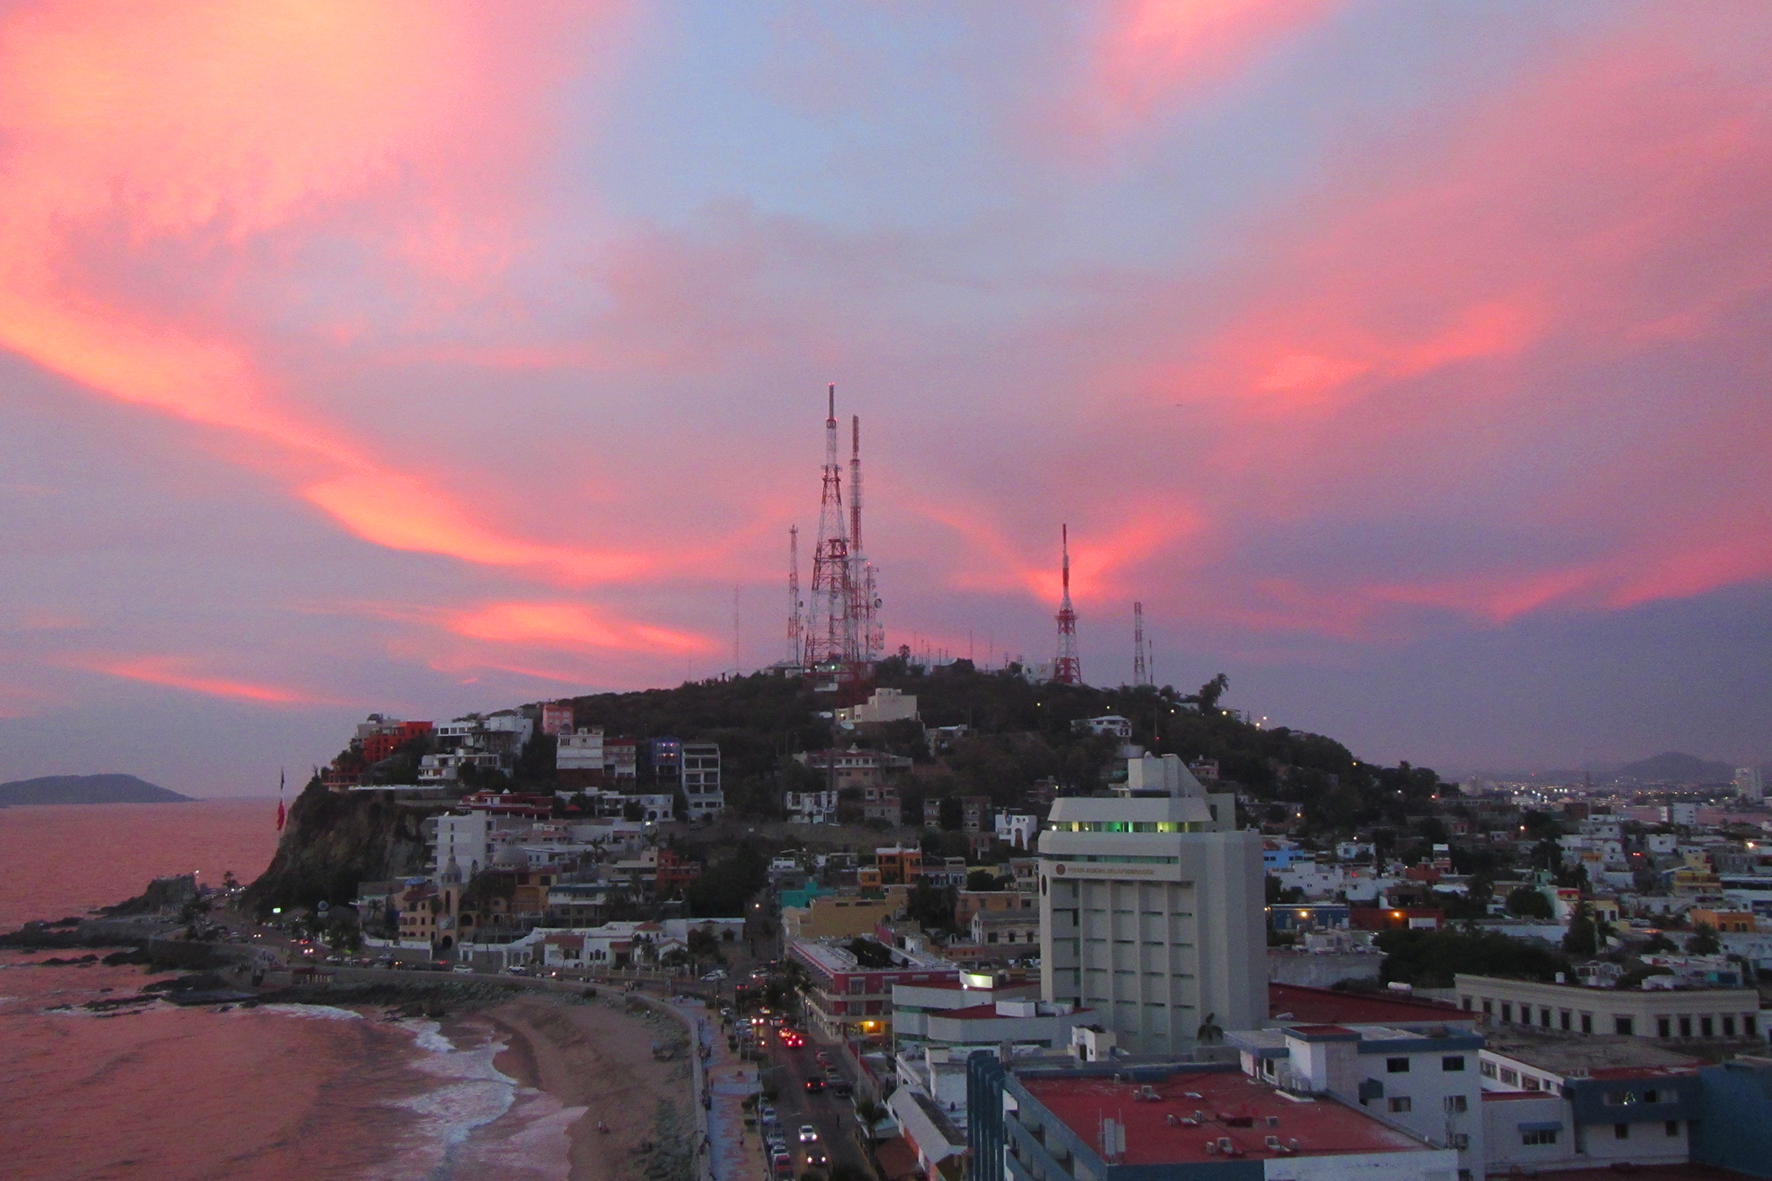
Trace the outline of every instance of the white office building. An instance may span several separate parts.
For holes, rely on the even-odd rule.
[[[725,807],[721,779],[721,763],[719,746],[713,743],[683,743],[681,758],[681,787],[687,802],[687,817],[691,822],[717,818]]]
[[[1760,768],[1749,766],[1735,769],[1734,785],[1737,796],[1744,800],[1759,801],[1763,799],[1764,793],[1763,777]]]
[[[590,771],[601,772],[604,768],[604,729],[598,728],[579,728],[560,731],[557,736],[556,766],[559,771]]]
[[[1117,797],[1067,797],[1056,800],[1038,845],[1043,999],[1095,1010],[1126,1052],[1138,1054],[1174,1053],[1191,1048],[1204,1025],[1223,1030],[1257,1028],[1267,1020],[1263,861],[1260,834],[1236,830],[1234,794],[1208,794],[1176,755],[1131,759],[1127,785]]]

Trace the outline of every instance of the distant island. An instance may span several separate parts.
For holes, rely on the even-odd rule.
[[[67,804],[148,803],[189,802],[192,798],[126,774],[101,774],[82,776],[49,776],[0,784],[0,807],[16,805]]]

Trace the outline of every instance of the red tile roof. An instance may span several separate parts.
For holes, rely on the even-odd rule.
[[[1217,1144],[1228,1137],[1232,1156],[1258,1160],[1282,1156],[1423,1151],[1428,1145],[1334,1100],[1295,1100],[1235,1070],[1206,1072],[1177,1072],[1151,1085],[1160,1098],[1154,1101],[1136,1098],[1144,1084],[1116,1082],[1107,1077],[1025,1077],[1020,1080],[1032,1096],[1093,1147],[1098,1147],[1100,1122],[1104,1117],[1124,1121],[1126,1150],[1119,1163],[1131,1165],[1217,1162],[1225,1159]],[[1296,1152],[1273,1151],[1265,1145],[1271,1135],[1286,1149],[1296,1141]],[[1197,1111],[1204,1115],[1200,1125],[1171,1124],[1170,1119],[1194,1118]]]
[[[1453,1006],[1394,994],[1382,995],[1364,994],[1270,982],[1268,986],[1269,1017],[1283,1019],[1290,1023],[1333,1024],[1355,1024],[1444,1020],[1455,1017],[1461,1012]]]

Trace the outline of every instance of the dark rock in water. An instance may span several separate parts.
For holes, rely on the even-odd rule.
[[[188,874],[151,880],[143,894],[113,906],[101,908],[101,913],[114,917],[154,913],[164,909],[176,909],[199,895],[194,875]]]
[[[152,963],[152,958],[142,947],[129,950],[111,953],[103,957],[102,963],[106,966],[145,965]]]
[[[208,992],[227,989],[229,985],[226,979],[214,972],[199,972],[166,980],[152,982],[144,986],[141,990],[143,994],[156,993],[167,993],[171,998],[181,993],[196,992]]]
[[[188,802],[192,798],[126,774],[101,774],[82,776],[51,776],[0,784],[0,806],[42,804],[159,803]]]
[[[167,994],[166,999],[177,1005],[187,1007],[239,1003],[256,999],[253,993],[232,989],[219,989],[215,990],[194,990]]]

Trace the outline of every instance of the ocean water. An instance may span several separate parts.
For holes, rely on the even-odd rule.
[[[0,1176],[16,1181],[128,1178],[138,1181],[369,1179],[448,1181],[495,1176],[546,1181],[568,1177],[566,1128],[579,1113],[501,1073],[493,1062],[504,1044],[489,1024],[471,1017],[447,1022],[387,1021],[378,1014],[318,1006],[183,1009],[159,1002],[137,1012],[84,1010],[89,1001],[132,995],[154,977],[137,967],[45,966],[42,961],[84,952],[0,953]],[[34,918],[59,918],[138,894],[150,878],[195,870],[212,884],[229,868],[246,881],[265,868],[275,848],[274,800],[0,809],[0,930]]]

